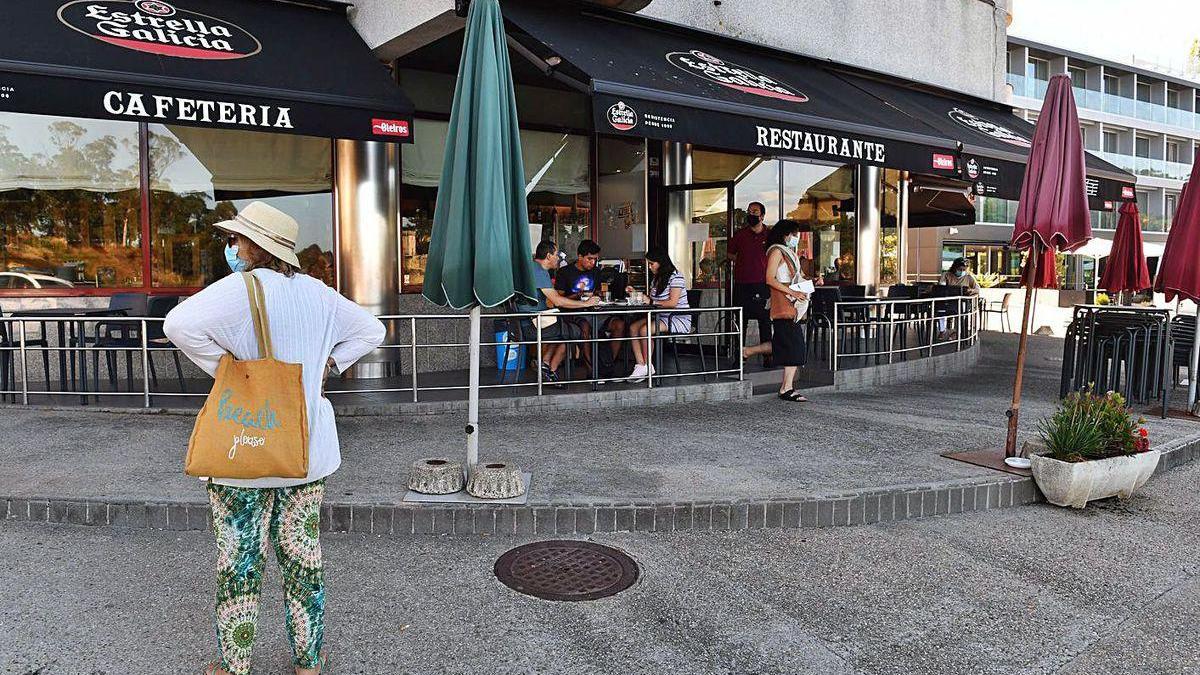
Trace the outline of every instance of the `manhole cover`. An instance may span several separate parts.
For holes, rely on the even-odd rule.
[[[561,540],[534,543],[521,546],[504,553],[496,562],[494,570],[498,579],[513,590],[542,599],[562,601],[586,601],[611,596],[630,587],[637,580],[639,572],[636,563],[627,555],[613,548],[585,541]]]

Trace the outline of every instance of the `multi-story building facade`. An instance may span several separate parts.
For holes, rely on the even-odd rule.
[[[1138,208],[1152,264],[1156,262],[1153,255],[1165,238],[1179,201],[1181,190],[1191,171],[1194,154],[1200,146],[1200,82],[1082,54],[1014,36],[1008,36],[1006,81],[1012,91],[1011,102],[1017,114],[1032,122],[1037,119],[1049,80],[1055,74],[1071,75],[1085,148],[1135,175]],[[943,238],[943,258],[965,255],[973,259],[977,272],[1014,274],[1019,265],[1018,255],[1005,249],[1016,214],[1016,201],[981,198],[977,201],[978,224],[948,232]],[[1090,258],[1074,260],[1063,283],[1071,288],[1095,283],[1094,262]],[[1116,212],[1093,211],[1091,224],[1098,239],[1110,241],[1115,231]]]

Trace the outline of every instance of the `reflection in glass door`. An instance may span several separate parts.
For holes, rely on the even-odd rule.
[[[728,304],[730,281],[727,248],[731,233],[734,208],[734,182],[715,182],[666,187],[668,222],[667,238],[669,253],[674,263],[684,275],[690,289],[704,289],[702,299],[705,306],[724,305]]]

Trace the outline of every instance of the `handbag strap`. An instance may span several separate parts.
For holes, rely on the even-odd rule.
[[[243,272],[242,274],[246,287],[259,354],[259,358],[268,359],[273,359],[273,352],[270,335],[268,318],[265,308],[265,294],[260,280],[250,272]]]

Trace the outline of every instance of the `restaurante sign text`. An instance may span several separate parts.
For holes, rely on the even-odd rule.
[[[766,127],[759,125],[757,129],[757,143],[758,147],[780,150],[787,150],[881,163],[886,161],[886,150],[884,144],[840,137],[835,135],[772,127]]]

